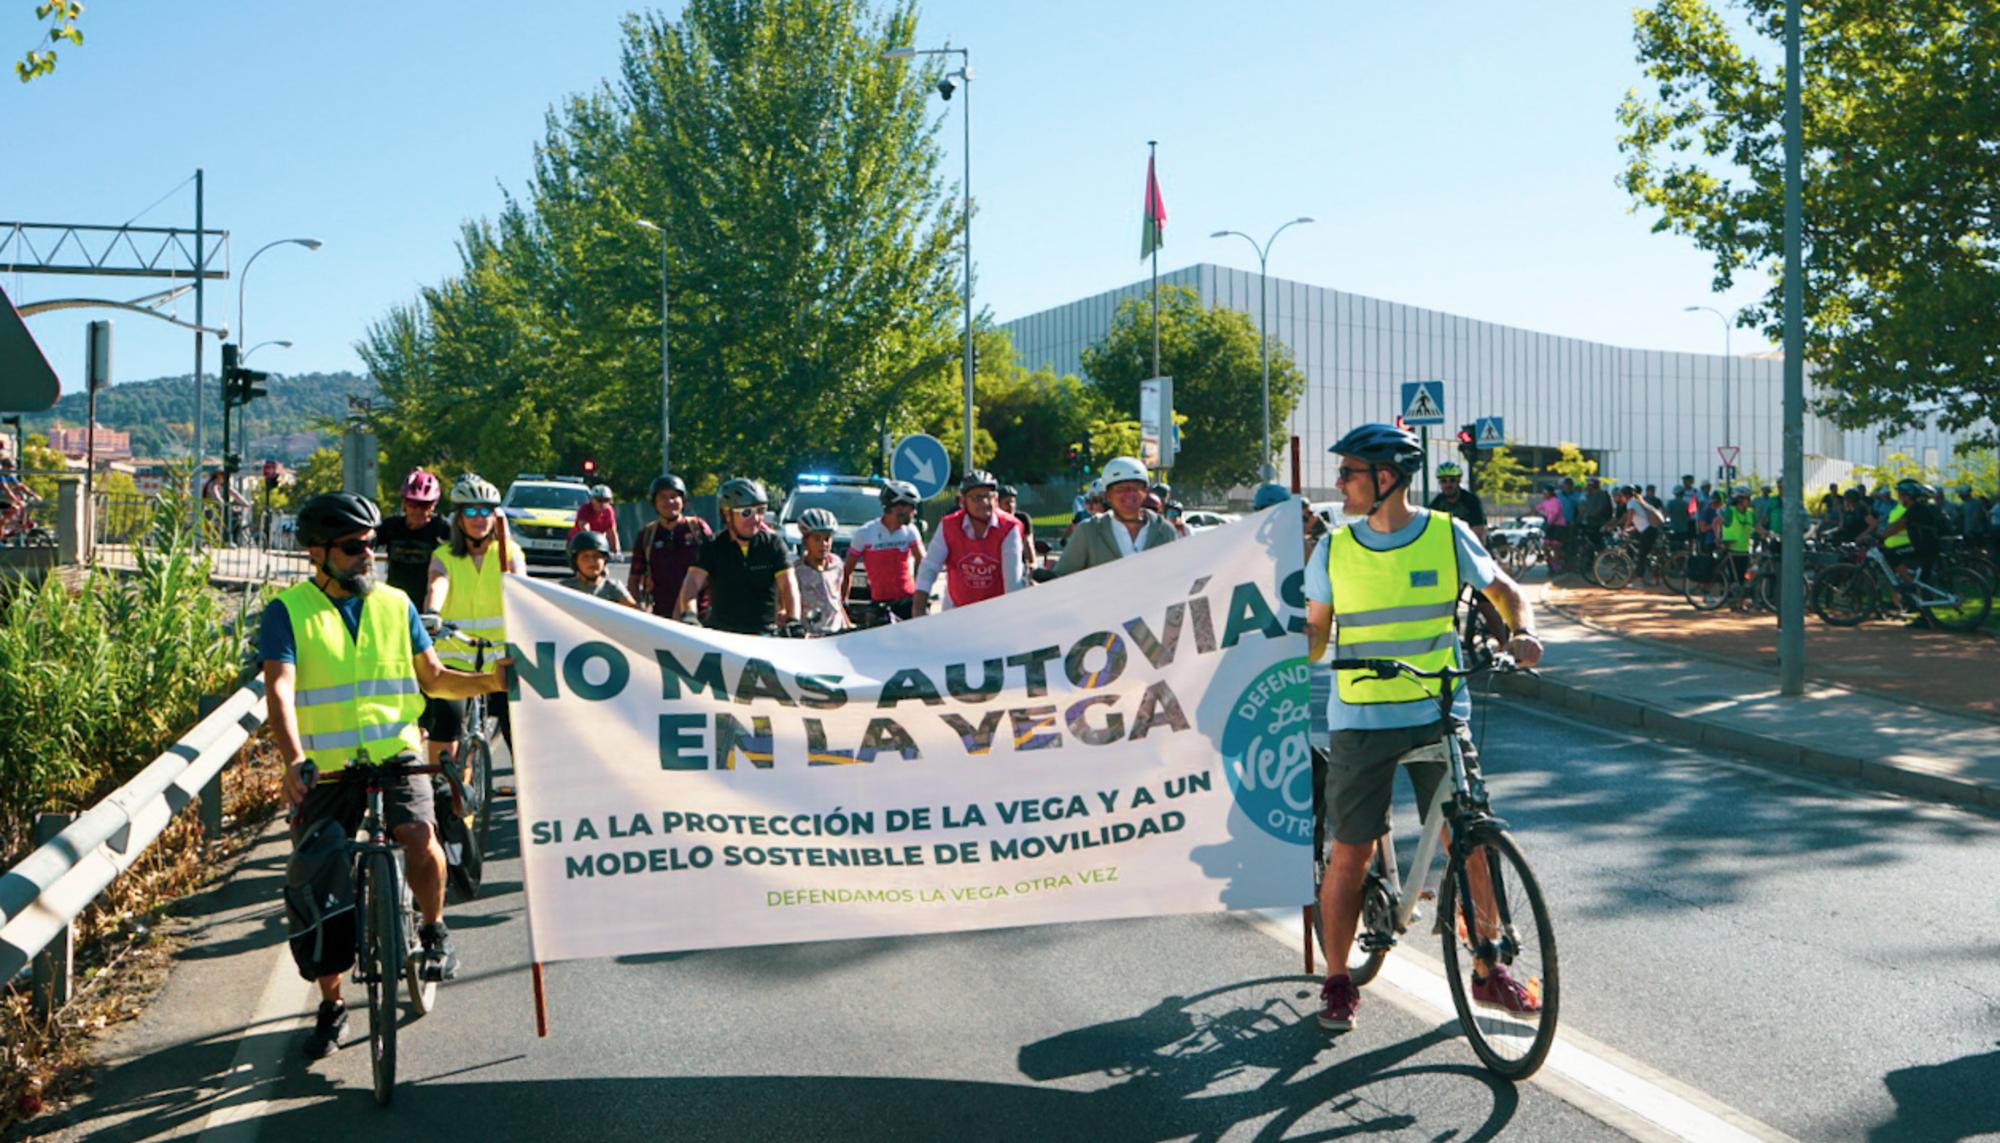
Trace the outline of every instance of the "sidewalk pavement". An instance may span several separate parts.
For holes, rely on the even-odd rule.
[[[1687,653],[1655,640],[1623,636],[1576,621],[1552,607],[1541,606],[1536,620],[1549,648],[1536,677],[1512,674],[1499,684],[1529,699],[1567,709],[1595,721],[1636,728],[1704,746],[1841,777],[1908,795],[2000,810],[2000,722],[1809,679],[1802,697],[1782,697],[1774,670]],[[1530,595],[1542,595],[1542,585],[1531,585]]]

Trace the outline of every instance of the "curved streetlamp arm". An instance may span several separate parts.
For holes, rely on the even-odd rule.
[[[251,254],[238,274],[238,322],[236,327],[239,338],[244,327],[244,289],[250,268],[261,254],[277,246],[294,244],[306,247],[310,251],[317,251],[323,244],[320,240],[309,238],[285,238],[266,243]]]
[[[36,302],[21,306],[18,312],[24,317],[62,310],[82,308],[109,308],[141,314],[159,319],[182,328],[213,335],[220,339],[226,339],[230,332],[228,327],[209,327],[181,320],[142,305],[126,302],[119,302],[102,299],[75,298]]]

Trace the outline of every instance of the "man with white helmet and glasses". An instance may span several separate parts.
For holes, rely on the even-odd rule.
[[[1141,461],[1131,457],[1116,457],[1105,463],[1099,478],[1109,510],[1076,524],[1054,574],[1060,577],[1142,552],[1177,539],[1179,534],[1164,518],[1144,507],[1149,492],[1147,472]]]
[[[1332,531],[1306,564],[1308,662],[1320,660],[1337,624],[1337,658],[1396,657],[1426,671],[1460,663],[1454,620],[1462,586],[1481,592],[1515,633],[1509,649],[1523,665],[1533,665],[1542,655],[1531,606],[1464,523],[1445,513],[1416,508],[1409,503],[1410,479],[1424,464],[1423,448],[1410,430],[1387,424],[1366,424],[1351,431],[1330,449],[1339,459],[1338,481],[1346,514],[1366,518]],[[1323,985],[1319,1023],[1330,1031],[1351,1029],[1360,998],[1345,969],[1358,922],[1362,883],[1377,840],[1389,831],[1393,781],[1399,757],[1439,741],[1448,730],[1458,736],[1468,770],[1476,771],[1468,692],[1458,690],[1449,729],[1439,721],[1435,697],[1441,684],[1397,678],[1382,681],[1363,671],[1338,671],[1329,707],[1332,747],[1324,790],[1332,843],[1319,901],[1326,931],[1321,934],[1331,972]],[[1498,966],[1475,967],[1474,1000],[1516,1011],[1532,1011],[1540,1001]],[[1442,762],[1411,765],[1420,805],[1427,803],[1443,774]]]
[[[940,573],[947,574],[946,608],[957,608],[1024,588],[1022,549],[1024,538],[1019,520],[997,508],[998,481],[990,473],[976,469],[960,478],[959,508],[940,519],[916,577],[916,612],[921,615],[928,609],[929,595]]]
[[[500,509],[500,490],[475,473],[467,473],[454,484],[451,493],[453,509],[449,542],[434,550],[423,610],[456,627],[460,632],[497,645],[483,654],[486,660],[503,653],[507,638],[501,576],[506,573],[526,575],[525,554],[511,539]],[[463,732],[464,700],[453,700],[436,712],[428,725],[432,761],[447,757]],[[446,638],[438,641],[439,656],[447,666],[470,671],[475,663],[475,648],[460,639]],[[487,703],[511,752],[513,748],[507,695],[493,695]]]
[[[372,502],[348,493],[327,493],[311,498],[299,511],[296,525],[313,571],[313,579],[290,586],[265,607],[259,642],[272,736],[284,765],[283,797],[298,810],[293,825],[294,846],[318,849],[320,836],[331,829],[350,839],[364,814],[366,791],[359,783],[338,781],[342,771],[363,751],[377,761],[415,754],[420,747],[417,724],[425,693],[459,699],[501,690],[505,658],[488,661],[489,674],[452,670],[441,662],[409,596],[394,587],[374,583],[372,550],[382,518]],[[457,955],[443,919],[446,860],[436,835],[435,800],[429,775],[408,773],[391,781],[385,793],[386,825],[403,850],[409,886],[422,919],[420,973],[429,980],[451,979],[457,973]],[[308,1058],[321,1059],[336,1051],[347,1023],[341,981],[355,954],[352,941],[313,954],[310,942],[294,943],[293,954],[302,975],[316,982],[321,999],[315,1027],[304,1048]]]
[[[883,510],[881,517],[863,524],[851,535],[843,572],[842,599],[848,598],[854,566],[859,563],[866,573],[870,602],[879,610],[893,614],[897,619],[908,620],[916,614],[915,566],[921,563],[926,553],[920,534],[912,523],[920,501],[914,486],[901,480],[887,480],[878,496]]]
[[[599,483],[590,488],[590,499],[578,508],[568,538],[573,539],[579,534],[586,531],[596,532],[605,537],[612,554],[616,554],[620,549],[616,512],[613,506],[613,492],[607,484]]]
[[[757,635],[798,615],[789,568],[789,550],[779,534],[763,526],[769,498],[759,481],[739,478],[723,482],[717,495],[723,530],[703,544],[682,584],[675,614],[684,621],[692,621],[695,602],[705,588],[711,596],[707,625],[718,630]]]

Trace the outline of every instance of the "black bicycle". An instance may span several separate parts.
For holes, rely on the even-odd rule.
[[[305,781],[309,788],[317,779],[364,783],[366,804],[360,840],[353,844],[357,950],[353,979],[366,986],[370,1021],[370,1052],[375,1100],[384,1107],[392,1101],[395,1079],[398,1021],[396,997],[399,982],[406,985],[413,1019],[434,1010],[439,982],[424,975],[418,930],[421,920],[406,879],[403,849],[388,835],[384,803],[388,782],[408,775],[437,775],[441,767],[421,764],[410,754],[399,755],[380,763],[371,762],[365,749],[339,773],[321,776],[309,771]]]
[[[460,734],[455,742],[453,755],[463,776],[464,801],[472,818],[473,835],[482,854],[491,848],[492,803],[495,794],[491,738],[486,695],[482,693],[466,699]],[[473,673],[484,673],[486,652],[500,648],[499,644],[464,632],[448,621],[439,627],[435,637],[453,639],[473,648]]]
[[[1556,938],[1540,885],[1504,821],[1493,814],[1483,780],[1468,771],[1457,735],[1447,733],[1440,742],[1405,753],[1398,764],[1440,763],[1448,769],[1427,807],[1423,806],[1412,880],[1407,886],[1401,878],[1392,834],[1379,839],[1363,888],[1357,939],[1346,968],[1356,988],[1373,980],[1387,954],[1420,916],[1419,902],[1444,900],[1431,931],[1441,938],[1446,975],[1463,1030],[1484,1067],[1510,1080],[1524,1079],[1539,1069],[1552,1047],[1557,1029],[1560,987]],[[1399,677],[1437,682],[1440,717],[1447,725],[1459,682],[1489,670],[1520,670],[1509,656],[1497,653],[1478,658],[1473,667],[1424,671],[1394,659],[1335,659],[1330,668],[1365,672],[1382,681]],[[1327,823],[1323,797],[1325,756],[1314,751],[1315,865],[1312,938],[1325,956],[1325,926],[1317,898],[1327,861]],[[1434,897],[1428,884],[1440,847],[1449,845],[1444,877]]]

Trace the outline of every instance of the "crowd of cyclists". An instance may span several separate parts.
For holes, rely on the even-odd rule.
[[[499,490],[474,473],[459,477],[446,500],[437,475],[417,469],[402,484],[402,514],[385,520],[372,502],[345,492],[315,496],[298,513],[298,533],[314,575],[281,593],[263,615],[260,637],[271,724],[285,766],[285,797],[295,808],[295,846],[318,830],[354,832],[361,811],[358,784],[338,780],[353,757],[428,755],[437,773],[450,773],[466,699],[487,694],[502,735],[512,744],[503,680],[508,658],[488,659],[476,674],[468,637],[506,644],[502,575],[526,573],[525,554],[509,535]],[[844,561],[832,551],[837,520],[822,508],[802,512],[796,555],[767,520],[770,498],[758,480],[728,479],[718,490],[719,530],[687,513],[687,484],[665,473],[648,490],[654,516],[633,539],[631,572],[622,586],[606,574],[617,544],[605,511],[580,516],[568,543],[572,573],[562,585],[611,603],[742,634],[837,634],[861,623],[918,620],[942,577],[942,607],[960,609],[1173,543],[1187,530],[1167,509],[1173,493],[1133,457],[1111,459],[1068,528],[1054,568],[1037,569],[1030,521],[1014,513],[1015,491],[979,469],[960,479],[955,505],[923,539],[913,521],[920,499],[910,484],[888,480],[880,492],[882,515],[854,533]],[[1366,425],[1338,442],[1342,493],[1356,523],[1329,531],[1300,499],[1308,534],[1308,633],[1317,658],[1337,625],[1341,657],[1423,644],[1413,658],[1427,665],[1458,661],[1454,619],[1462,588],[1485,595],[1512,631],[1510,649],[1526,664],[1541,657],[1531,607],[1464,518],[1478,509],[1447,492],[1443,509],[1417,507],[1407,497],[1423,453],[1413,434],[1394,425]],[[1334,738],[1326,788],[1336,859],[1323,888],[1329,954],[1353,941],[1361,859],[1386,827],[1389,780],[1408,745],[1464,732],[1465,711],[1443,724],[1423,687],[1340,671],[1328,704]],[[419,965],[428,980],[457,974],[457,953],[443,919],[445,860],[438,839],[433,779],[412,773],[388,793],[387,812],[421,917]],[[353,961],[352,949],[307,958],[293,942],[301,975],[318,983],[322,1002],[304,1052],[315,1060],[335,1052],[347,1025],[340,978]],[[1538,1001],[1499,965],[1483,965],[1474,986],[1480,1003],[1516,1012],[1532,1011]],[[1332,1031],[1352,1027],[1359,995],[1337,969],[1323,987],[1320,1023]],[[867,602],[856,615],[845,605],[857,569],[866,574]],[[1259,509],[1295,498],[1280,486],[1257,489]],[[378,552],[387,569],[379,586],[373,571]]]

